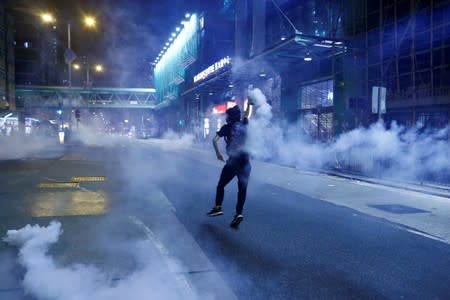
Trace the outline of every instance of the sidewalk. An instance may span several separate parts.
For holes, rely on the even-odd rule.
[[[355,217],[358,212],[389,221],[393,226],[412,233],[450,244],[450,199],[448,187],[432,186],[352,175],[336,172],[301,170],[277,164],[252,160],[252,180],[249,188],[259,182],[271,184],[313,198],[349,208],[355,211]],[[197,146],[182,149],[179,154],[189,155],[189,157],[220,168],[223,164],[217,161],[212,150]]]
[[[322,169],[318,170],[308,170],[312,173],[323,174],[340,177],[352,180],[357,180],[380,185],[424,193],[437,196],[449,198],[450,200],[450,185],[437,184],[439,183],[404,181],[395,179],[383,178],[378,178],[366,176],[361,174],[357,174],[348,172],[326,169]],[[209,150],[213,151],[211,143],[195,143],[191,146],[195,149],[198,149],[207,151]],[[287,166],[283,166],[289,168],[296,169],[295,167]],[[277,162],[272,164],[277,165]]]
[[[330,170],[323,170],[317,172],[349,179],[354,180],[358,180],[367,182],[377,184],[413,191],[419,192],[442,197],[450,198],[450,186],[446,185],[427,183],[420,182],[402,181],[393,179],[369,177],[367,176],[342,172]]]

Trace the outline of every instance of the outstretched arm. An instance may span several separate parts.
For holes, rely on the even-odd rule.
[[[213,145],[216,155],[217,159],[223,161],[225,161],[222,155],[219,150],[218,143],[219,139],[220,141],[220,136],[216,134],[213,139],[212,141]]]

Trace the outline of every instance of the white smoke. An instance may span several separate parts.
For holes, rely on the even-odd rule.
[[[169,130],[164,133],[162,137],[158,142],[161,145],[164,150],[171,150],[183,148],[192,146],[194,140],[194,136],[193,134],[185,133],[182,134],[174,132],[174,131],[169,129]]]
[[[61,223],[53,221],[46,227],[28,225],[18,230],[8,230],[4,241],[19,248],[19,262],[26,270],[23,283],[27,293],[39,299],[72,300],[90,299],[95,300],[134,299],[178,299],[180,295],[158,269],[158,263],[153,260],[150,266],[147,252],[142,246],[138,251],[137,256],[142,267],[127,277],[117,282],[112,282],[109,276],[94,266],[79,264],[68,266],[60,266],[48,253],[49,247],[57,242],[62,232]],[[188,299],[192,299],[189,295]]]
[[[248,98],[251,99],[256,110],[251,122],[249,122],[249,130],[248,141],[247,141],[249,150],[252,155],[260,159],[265,159],[270,158],[274,149],[269,146],[272,142],[280,144],[281,140],[275,141],[269,139],[280,136],[280,128],[271,126],[272,116],[270,105],[267,103],[265,95],[258,89],[251,89],[248,93]]]
[[[449,137],[449,127],[436,131],[429,131],[421,132],[422,128],[418,127],[408,129],[395,123],[390,124],[389,130],[381,121],[367,128],[358,128],[338,136],[336,140],[327,143],[315,142],[306,135],[301,122],[293,125],[282,124],[273,120],[270,106],[262,92],[258,89],[253,89],[248,92],[249,97],[254,103],[255,112],[249,123],[249,135],[247,147],[252,156],[257,159],[272,161],[301,168],[314,168],[319,169],[328,167],[340,169],[349,166],[368,175],[386,176],[411,180],[423,178],[426,174],[436,177],[450,173]]]
[[[0,136],[0,159],[13,159],[36,158],[42,158],[61,155],[63,148],[59,143],[59,140],[57,136],[50,137],[43,134],[23,135],[25,134],[14,134],[10,136]]]
[[[80,142],[88,146],[114,146],[128,142],[130,137],[126,136],[114,135],[109,135],[103,132],[99,131],[97,127],[93,125],[90,126],[88,125],[79,124],[77,130],[72,133],[68,140],[69,143],[71,140],[78,142]]]

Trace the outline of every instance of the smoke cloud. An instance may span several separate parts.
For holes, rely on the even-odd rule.
[[[315,169],[330,168],[340,169],[350,167],[354,170],[372,176],[387,176],[398,179],[419,180],[426,178],[438,179],[450,173],[449,136],[449,127],[438,130],[426,130],[420,125],[413,128],[406,128],[393,122],[388,128],[381,122],[376,123],[368,128],[358,128],[341,135],[335,140],[328,143],[322,143],[311,140],[305,133],[302,122],[292,125],[287,125],[272,119],[272,113],[264,95],[259,89],[253,89],[248,92],[249,97],[255,104],[254,116],[249,120],[249,136],[247,148],[255,159],[268,160],[300,168],[311,168]]]
[[[53,221],[46,227],[28,225],[18,230],[8,230],[3,240],[9,244],[19,248],[19,263],[27,269],[23,282],[26,292],[39,299],[73,300],[86,299],[98,300],[125,299],[179,299],[182,295],[170,284],[173,274],[163,274],[158,269],[158,261],[148,259],[148,252],[142,243],[138,249],[136,255],[141,268],[120,281],[114,281],[106,274],[94,266],[79,264],[67,266],[61,266],[47,253],[50,247],[57,242],[62,233],[61,223]],[[195,296],[183,294],[183,298],[195,300]]]
[[[171,130],[169,130],[163,134],[161,142],[163,149],[168,150],[178,149],[192,146],[194,139],[194,135],[185,133],[186,134],[178,134]]]
[[[109,147],[116,146],[122,144],[127,143],[130,137],[118,135],[108,135],[104,133],[98,131],[98,129],[94,126],[79,124],[77,131],[73,133],[72,138],[73,141],[81,143],[88,146],[102,146]]]
[[[16,133],[10,136],[0,136],[0,160],[35,158],[44,158],[57,156],[63,154],[63,147],[59,144],[58,137],[50,137],[43,134],[35,134],[28,136]]]

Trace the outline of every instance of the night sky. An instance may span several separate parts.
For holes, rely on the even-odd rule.
[[[94,0],[81,0],[73,1],[51,0],[34,1],[26,0],[10,0],[10,5],[25,12],[32,17],[39,19],[39,11],[50,11],[55,15],[58,21],[57,26],[60,26],[60,38],[63,46],[67,47],[67,22],[71,21],[72,50],[79,56],[86,56],[91,64],[102,63],[106,71],[102,80],[109,85],[128,87],[150,87],[151,83],[151,63],[160,51],[170,34],[180,23],[186,12],[203,11],[218,11],[235,0]],[[87,14],[94,15],[97,19],[98,25],[96,31],[88,30],[81,25],[82,16]]]

